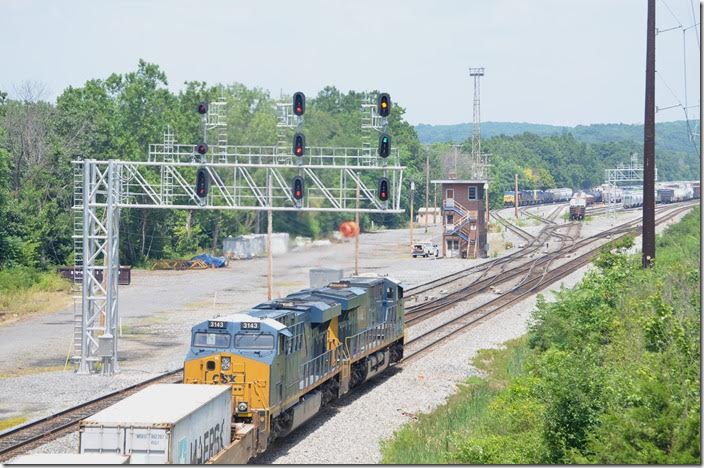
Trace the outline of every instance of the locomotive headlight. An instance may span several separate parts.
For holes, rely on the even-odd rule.
[[[248,408],[248,406],[246,402],[240,402],[239,404],[238,402],[237,408],[238,412],[242,413],[247,412]]]
[[[221,362],[221,369],[225,371],[230,369],[231,361],[230,357],[222,357]]]

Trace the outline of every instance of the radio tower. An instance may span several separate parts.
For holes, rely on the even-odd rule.
[[[484,74],[484,68],[473,68],[469,67],[469,72],[474,81],[473,117],[472,145],[471,152],[471,163],[474,178],[483,179],[487,177],[486,169],[487,161],[486,155],[483,155],[481,151],[480,118],[480,79]]]

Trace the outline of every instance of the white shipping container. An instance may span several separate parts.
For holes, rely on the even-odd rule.
[[[231,388],[225,385],[165,384],[154,384],[83,420],[80,425],[79,453],[110,453],[131,456],[131,464],[152,464],[156,463],[197,464],[204,463],[230,443],[232,405]]]
[[[89,454],[67,453],[41,453],[39,454],[31,454],[21,455],[10,460],[5,464],[12,465],[103,465],[105,464],[110,465],[129,464],[130,457],[128,456],[109,454]]]

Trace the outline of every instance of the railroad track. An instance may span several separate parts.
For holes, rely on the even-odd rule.
[[[533,246],[518,253],[522,255],[502,257],[503,262],[494,261],[476,278],[468,284],[442,296],[417,304],[406,306],[405,323],[411,325],[423,321],[447,309],[457,302],[465,299],[471,295],[486,291],[494,286],[515,278],[530,271],[537,264],[542,264],[545,260],[546,256],[541,256],[534,260],[529,260],[533,255],[542,246],[542,241]],[[554,227],[549,226],[535,239],[544,240],[549,238]],[[491,269],[498,266],[500,270],[489,276]],[[566,236],[565,241],[572,241],[575,239]],[[514,263],[521,260],[528,260],[518,265]]]
[[[518,285],[500,296],[465,313],[460,316],[408,341],[407,345],[420,342],[425,338],[426,342],[416,346],[403,360],[402,364],[417,358],[442,342],[501,310],[544,288],[591,261],[601,247],[600,246],[550,271],[549,265],[557,258],[565,254],[564,248],[532,263],[528,274]],[[14,457],[67,434],[76,431],[81,420],[154,383],[177,383],[182,381],[182,368],[155,377],[46,417],[0,433],[0,462],[5,462]],[[689,209],[694,203],[672,209],[672,205],[660,207],[658,211],[673,210],[655,221],[659,224]],[[606,231],[604,235],[633,232],[633,225],[642,221],[638,219],[619,227]],[[446,309],[449,302],[435,303],[435,307]],[[501,259],[509,259],[510,255],[489,263],[496,265]],[[466,298],[466,291],[464,297],[455,295],[455,302]],[[574,242],[570,248],[571,252],[579,242]],[[444,278],[456,277],[457,273]],[[437,336],[427,337],[435,332]],[[531,236],[535,241],[540,235],[536,237]]]
[[[544,257],[543,268],[532,268],[520,283],[501,295],[427,331],[405,343],[406,351],[402,365],[420,357],[437,346],[441,343],[489,317],[536,293],[589,263],[597,255],[604,245],[609,245],[627,235],[635,232],[640,233],[641,227],[637,225],[642,221],[638,219],[587,239],[602,238],[608,236],[617,236],[605,244],[601,244],[590,249],[581,255],[551,270],[549,268],[553,261],[564,253],[559,251]],[[656,220],[656,224],[660,224],[669,220],[683,212],[690,209],[691,205],[677,208],[661,216]],[[570,249],[574,252],[574,247],[580,242],[576,242]],[[438,304],[439,307],[447,308],[445,304]]]
[[[511,223],[496,212],[491,212],[491,216],[508,229],[512,231],[522,238],[528,242],[532,242],[535,240],[535,236],[532,235],[526,231],[515,225]]]
[[[174,383],[182,381],[182,368],[158,376],[68,409],[44,418],[39,419],[10,430],[0,433],[0,462],[5,462],[10,459],[55,439],[77,430],[81,420],[154,383]]]

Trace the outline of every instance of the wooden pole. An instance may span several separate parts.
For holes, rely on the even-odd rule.
[[[414,234],[413,229],[414,225],[413,221],[414,209],[414,195],[415,185],[413,181],[411,181],[410,198],[410,221],[409,225],[410,237],[410,248],[412,253],[414,238]]]
[[[268,300],[272,300],[273,292],[273,265],[272,242],[272,209],[267,210],[267,240],[268,262],[267,289],[267,294]],[[272,206],[272,199],[271,175],[269,172],[267,176],[269,208]]]
[[[359,231],[355,237],[355,262],[354,275],[357,276],[359,275],[359,238],[361,234],[360,219],[359,209],[360,191],[360,187],[358,182],[356,188],[356,204],[355,221],[358,227]]]
[[[642,262],[644,268],[651,267],[656,255],[655,234],[655,103],[655,21],[656,9],[655,0],[648,0],[647,9],[646,73],[645,80],[644,154],[643,211]]]
[[[436,217],[437,207],[438,209],[437,202],[437,184],[434,184],[434,195],[433,214],[433,226],[437,225]]]
[[[429,187],[429,151],[426,150],[426,167],[425,176],[426,180],[425,201],[425,227],[424,231],[427,235],[428,231],[428,209]]]
[[[489,230],[490,219],[489,196],[489,183],[487,182],[485,186],[485,228],[486,234],[487,244],[488,246]],[[488,250],[486,253],[488,254]]]
[[[514,195],[515,215],[515,216],[517,220],[519,216],[518,207],[518,176],[519,175],[515,174],[515,188]]]

